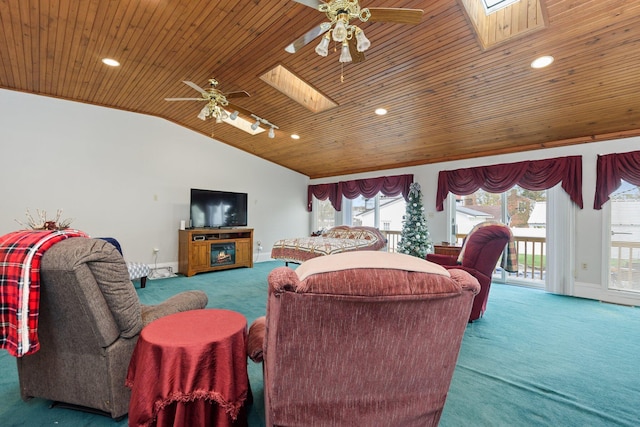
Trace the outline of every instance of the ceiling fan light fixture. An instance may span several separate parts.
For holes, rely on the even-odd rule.
[[[228,119],[229,118],[229,114],[222,108],[218,104],[214,104],[216,105],[210,106],[209,115],[209,116],[214,118],[216,119],[216,123],[222,123],[224,119]]]
[[[356,47],[358,52],[363,52],[367,50],[370,46],[371,45],[370,41],[366,37],[364,33],[364,31],[359,28],[356,28],[355,32],[356,42],[357,40],[357,45]]]
[[[204,121],[209,115],[209,106],[207,105],[205,105],[201,110],[198,115],[197,117],[202,120]]]
[[[315,50],[318,55],[321,56],[326,57],[328,54],[328,50],[330,39],[330,34],[328,31],[322,38]]]
[[[346,40],[342,42],[341,55],[340,54],[339,62],[343,63],[347,63],[352,62],[352,58],[350,53],[348,41],[347,42]]]
[[[345,18],[339,17],[336,22],[332,34],[333,40],[340,43],[344,41],[347,37],[348,33]]]

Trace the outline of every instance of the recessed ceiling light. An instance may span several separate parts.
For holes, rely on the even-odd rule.
[[[553,63],[554,59],[552,56],[542,56],[538,58],[537,58],[531,63],[531,67],[536,69],[543,68]]]
[[[300,139],[300,136],[296,134],[292,134],[291,137],[291,138],[296,140]]]
[[[375,114],[382,116],[383,115],[387,114],[387,110],[383,108],[378,108],[375,110]]]
[[[114,67],[120,66],[120,64],[117,60],[109,58],[103,58],[102,61],[105,64]]]

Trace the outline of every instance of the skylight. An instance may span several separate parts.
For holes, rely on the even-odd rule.
[[[323,111],[338,106],[335,102],[320,92],[309,84],[281,65],[278,65],[260,76],[261,79],[290,98],[304,106],[311,111],[315,113]]]
[[[512,4],[521,1],[519,0],[482,0],[483,7],[487,16],[499,10]]]

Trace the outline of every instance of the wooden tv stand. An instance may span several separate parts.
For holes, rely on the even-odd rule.
[[[253,267],[253,229],[247,228],[220,229],[202,228],[179,230],[179,259],[178,272],[189,277],[197,273],[214,271],[240,267]]]

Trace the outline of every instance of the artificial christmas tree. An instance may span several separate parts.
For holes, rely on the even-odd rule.
[[[431,252],[432,244],[429,238],[429,232],[425,216],[420,185],[417,183],[411,183],[406,208],[406,213],[403,219],[403,225],[400,239],[397,249],[398,252],[414,256],[425,259],[427,253]]]

